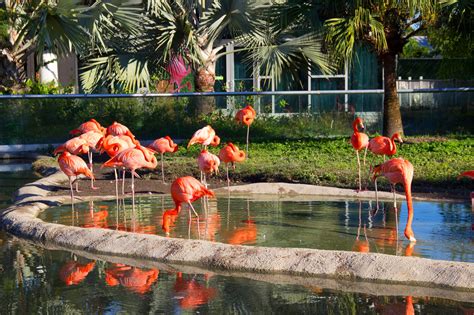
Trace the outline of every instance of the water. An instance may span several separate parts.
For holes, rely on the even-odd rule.
[[[413,227],[417,240],[416,244],[410,244],[403,235],[407,215],[405,202],[398,204],[398,218],[395,214],[392,202],[380,203],[378,212],[374,212],[375,203],[352,201],[330,201],[315,197],[298,197],[284,199],[278,196],[261,196],[252,198],[223,195],[209,201],[209,212],[207,216],[203,212],[202,202],[195,202],[195,208],[202,215],[198,225],[195,218],[189,226],[188,213],[186,207],[177,215],[164,215],[165,211],[174,206],[169,196],[138,197],[134,212],[129,198],[124,200],[124,205],[120,204],[117,212],[117,201],[100,201],[76,204],[73,212],[70,205],[48,209],[39,216],[44,220],[50,222],[87,227],[97,227],[153,234],[164,235],[163,222],[168,222],[170,237],[196,238],[233,244],[286,247],[312,248],[381,253],[396,255],[416,256],[436,259],[474,262],[474,234],[471,228],[471,208],[468,204],[454,203],[414,202],[415,216]],[[398,241],[396,229],[397,218],[399,223]]]
[[[62,250],[53,250],[15,238],[0,231],[0,313],[13,314],[45,313],[52,314],[94,314],[193,313],[233,314],[266,313],[357,314],[412,314],[412,310],[419,314],[473,314],[474,302],[465,292],[461,301],[430,296],[382,295],[338,291],[324,288],[321,280],[304,279],[310,282],[301,285],[288,283],[275,276],[268,276],[265,281],[258,280],[259,274],[250,276],[217,274],[209,271],[196,271],[189,267],[159,265],[148,262],[130,262],[120,258],[92,259]],[[235,234],[252,224],[259,226],[256,241],[252,241],[252,237],[232,237],[239,242],[256,244],[267,231],[260,227],[260,219],[252,218],[252,211],[273,212],[274,202],[248,201],[251,208],[247,209],[247,200],[230,199],[231,209],[235,214],[225,215],[227,199],[217,202],[218,207],[225,206],[221,215],[219,233],[215,233],[216,240],[224,240],[220,231],[229,224]],[[152,221],[158,224],[154,227],[141,227],[142,231],[161,234],[160,223],[162,210],[161,197],[155,198],[139,198],[136,214],[137,218],[133,225],[130,219],[119,221],[123,229],[138,229],[148,214],[157,214]],[[3,197],[14,191],[16,185],[21,185],[34,179],[30,173],[0,173],[0,180],[3,193],[0,197],[3,206],[10,202]],[[105,220],[108,228],[117,225],[112,202],[95,202],[93,212],[108,211]],[[66,207],[46,210],[45,215],[67,221],[71,208]],[[89,204],[77,205],[74,222],[85,220],[85,213],[89,213]],[[182,222],[187,220],[183,211],[171,232],[173,236],[186,236],[187,232],[180,232]],[[285,202],[280,202],[280,215],[274,220],[278,222],[284,219]],[[233,216],[244,216],[243,222],[230,220]],[[349,206],[349,221],[352,222],[353,211]],[[90,221],[94,225],[101,225],[102,220]],[[163,201],[163,207],[170,205],[166,197]],[[308,210],[301,206],[300,216]],[[211,200],[211,212],[216,209]],[[125,215],[130,215],[132,210],[126,210]],[[262,222],[272,222],[268,217]],[[387,284],[382,288],[391,288]]]

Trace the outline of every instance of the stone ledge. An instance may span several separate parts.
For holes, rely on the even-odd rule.
[[[37,216],[39,212],[53,205],[67,203],[68,196],[46,197],[53,187],[66,180],[64,175],[57,173],[27,185],[19,190],[16,203],[0,215],[0,227],[8,232],[20,237],[73,250],[84,251],[96,254],[117,256],[149,260],[171,264],[183,264],[191,266],[249,273],[282,274],[304,277],[319,277],[343,280],[360,280],[472,291],[474,287],[474,264],[470,263],[432,260],[423,258],[394,256],[382,254],[310,249],[253,247],[249,246],[231,245],[206,241],[167,238],[156,235],[149,235],[94,228],[88,229],[43,222]],[[311,188],[302,187],[298,192]]]

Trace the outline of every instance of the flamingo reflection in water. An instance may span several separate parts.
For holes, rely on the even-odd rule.
[[[196,280],[194,275],[190,280],[184,278],[182,273],[178,272],[176,276],[176,280],[174,286],[175,298],[179,300],[179,304],[183,309],[190,310],[194,310],[200,306],[206,304],[216,296],[216,290],[213,288],[206,287],[202,285]]]
[[[99,207],[99,211],[96,212],[94,206],[94,201],[89,201],[89,213],[84,215],[84,223],[80,226],[87,228],[108,228],[107,217],[108,219],[108,211],[109,207],[105,205],[100,205]]]
[[[94,261],[86,264],[81,264],[76,261],[70,261],[63,265],[60,270],[59,275],[60,279],[68,286],[72,285],[76,285],[83,281],[92,270],[94,269],[95,263]]]
[[[241,221],[246,224],[245,225],[236,229],[232,231],[227,241],[230,244],[235,245],[252,244],[256,243],[258,231],[257,230],[257,226],[254,220],[251,219],[250,212],[250,202],[247,198],[247,219]]]
[[[145,270],[135,267],[120,264],[116,264],[113,268],[106,269],[105,271],[106,275],[105,280],[108,286],[115,286],[120,285],[134,292],[141,294],[148,292],[153,284],[157,281],[159,273],[158,269]]]

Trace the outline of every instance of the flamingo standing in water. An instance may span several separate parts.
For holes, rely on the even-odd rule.
[[[135,200],[135,194],[134,177],[140,177],[135,171],[139,168],[145,168],[154,169],[157,165],[157,161],[153,151],[149,149],[139,145],[134,148],[130,148],[122,151],[104,163],[103,166],[107,167],[120,166],[125,168],[129,170],[131,174],[132,180],[132,199],[133,205]],[[125,175],[124,178],[125,181]]]
[[[369,142],[369,138],[368,137],[365,133],[361,132],[359,132],[359,126],[362,130],[364,129],[363,120],[359,117],[354,120],[353,125],[353,131],[354,131],[351,137],[351,143],[355,151],[356,151],[358,167],[359,187],[359,191],[361,191],[361,165],[360,161],[359,152],[363,149],[365,149],[364,158],[364,166],[365,164],[365,159]]]
[[[68,176],[69,180],[70,187],[71,193],[71,201],[73,202],[74,195],[73,190],[73,183],[76,182],[76,191],[79,192],[77,182],[78,176],[82,174],[92,179],[94,176],[83,159],[75,155],[70,154],[68,151],[64,151],[59,157],[58,162],[61,170]],[[72,181],[72,177],[76,177],[74,181]]]
[[[89,121],[85,122],[78,127],[79,128],[74,129],[69,133],[72,135],[79,135],[90,131],[94,131],[103,134],[105,134],[106,130],[103,126],[94,119],[90,119]]]
[[[249,148],[248,150],[249,142],[249,130],[250,126],[253,122],[256,116],[256,112],[253,108],[252,106],[248,105],[246,107],[240,110],[236,113],[235,119],[239,122],[246,125],[247,126],[246,145],[246,151],[248,157],[249,155]]]
[[[217,175],[220,162],[220,161],[218,157],[204,149],[201,152],[197,158],[198,166],[201,172],[202,175],[203,173],[203,178],[201,178],[201,181],[205,186],[207,188],[206,174],[212,174],[214,171]]]
[[[167,136],[157,139],[151,143],[148,147],[149,148],[161,154],[161,166],[162,180],[164,184],[165,182],[164,169],[164,156],[163,158],[164,153],[168,152],[173,153],[177,151],[178,149],[178,145],[174,143],[172,139],[168,136]]]
[[[191,203],[203,197],[207,196],[212,197],[216,197],[213,191],[206,188],[203,184],[193,177],[187,176],[178,178],[172,183],[171,188],[171,195],[176,207],[174,209],[178,214],[181,209],[183,203],[189,204],[189,215],[191,220],[191,209],[199,220],[199,216],[196,211]]]
[[[375,155],[383,155],[385,162],[386,156],[392,156],[396,154],[397,150],[395,140],[400,143],[404,143],[399,133],[394,133],[391,138],[386,137],[382,136],[378,136],[374,138],[369,141],[368,149]]]
[[[193,135],[188,144],[187,148],[188,148],[192,145],[197,143],[203,145],[205,150],[207,147],[209,145],[215,146],[218,146],[220,142],[220,138],[216,135],[215,130],[209,125],[206,126],[196,131]]]
[[[414,213],[412,202],[411,187],[414,171],[413,165],[407,160],[400,158],[394,158],[380,165],[375,166],[372,171],[374,176],[372,178],[375,183],[376,192],[377,190],[376,180],[378,176],[383,176],[387,178],[392,186],[392,188],[394,195],[394,203],[395,211],[397,211],[396,198],[395,185],[400,183],[404,186],[407,204],[408,214],[407,222],[404,233],[406,237],[411,242],[416,242],[412,228],[413,215]],[[397,231],[398,233],[398,226]]]
[[[226,166],[226,173],[228,186],[228,188],[230,184],[229,175],[229,170],[228,172],[229,167],[228,164],[231,163],[235,171],[235,163],[238,162],[242,162],[244,161],[246,156],[244,151],[239,149],[237,146],[230,142],[228,142],[227,145],[222,148],[219,153],[219,158]]]
[[[166,71],[169,73],[170,77],[169,83],[174,86],[176,82],[177,88],[172,92],[179,92],[181,88],[186,85],[181,85],[184,78],[191,73],[191,68],[186,66],[182,57],[183,56],[173,56],[169,63],[166,67]],[[187,86],[188,90],[191,90],[190,82],[187,82],[186,86]]]

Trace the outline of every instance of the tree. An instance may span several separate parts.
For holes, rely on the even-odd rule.
[[[326,21],[328,46],[334,54],[348,60],[352,60],[355,45],[362,42],[372,47],[384,67],[384,91],[383,134],[389,136],[396,132],[403,133],[403,127],[398,96],[396,86],[396,56],[401,53],[411,37],[426,29],[430,25],[434,23],[440,8],[438,1],[434,0],[358,0],[354,1],[342,1],[337,17]]]
[[[214,92],[216,60],[228,53],[223,50],[226,44],[234,43],[237,51],[247,52],[249,64],[257,63],[263,67],[265,72],[275,74],[278,78],[284,68],[297,68],[302,65],[306,68],[309,58],[325,72],[331,71],[327,56],[321,51],[322,39],[318,33],[290,34],[286,25],[275,23],[276,18],[272,8],[277,7],[266,1],[238,0],[215,0],[210,7],[205,7],[205,12],[199,12],[202,8],[197,1],[181,0],[148,0],[145,5],[146,15],[143,20],[142,32],[137,36],[127,38],[127,48],[113,43],[118,41],[123,42],[122,36],[108,39],[110,49],[102,53],[98,57],[90,59],[81,78],[87,91],[93,91],[105,81],[112,90],[117,87],[132,90],[149,85],[151,74],[163,71],[173,57],[180,55],[192,66],[195,77],[195,90],[202,92]],[[213,109],[213,104],[205,98],[197,112],[206,114]]]

